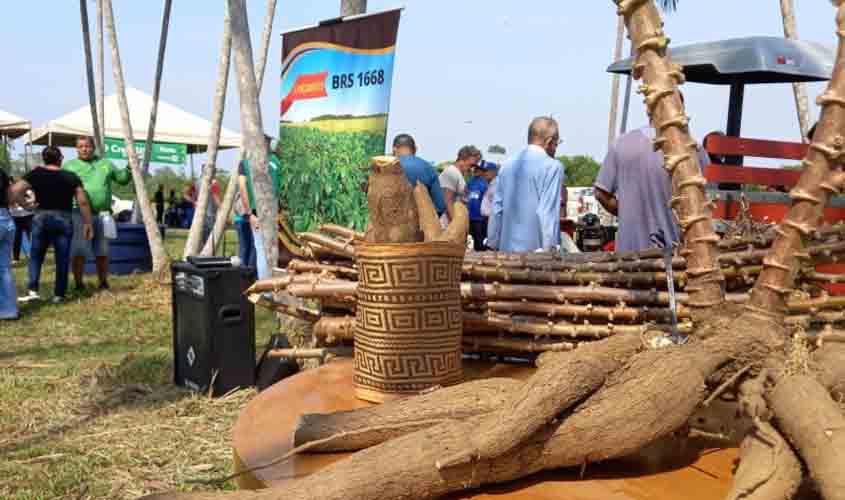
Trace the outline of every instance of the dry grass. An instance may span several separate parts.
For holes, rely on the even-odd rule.
[[[112,292],[86,293],[58,306],[35,304],[25,306],[22,321],[0,323],[0,499],[98,498],[125,499],[160,490],[205,490],[213,488],[202,482],[228,474],[231,470],[230,431],[241,409],[254,394],[252,390],[240,391],[216,400],[172,386],[172,357],[170,289],[142,276],[112,278]],[[260,346],[276,326],[271,314],[256,310]],[[167,238],[173,256],[184,242],[184,233],[178,231]],[[42,288],[42,294],[53,287],[49,269]],[[18,289],[24,286],[25,270],[17,268]],[[220,488],[233,489],[229,482]]]

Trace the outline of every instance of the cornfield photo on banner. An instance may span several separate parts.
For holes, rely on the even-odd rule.
[[[374,151],[384,151],[385,135],[368,131],[332,132],[309,127],[286,126],[280,145],[279,155],[281,159],[283,184],[280,195],[282,204],[291,216],[296,232],[314,231],[322,224],[332,223],[363,230],[368,220],[366,195],[360,188],[367,179],[366,166]]]

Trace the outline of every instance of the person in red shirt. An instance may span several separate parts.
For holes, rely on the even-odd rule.
[[[222,203],[220,183],[216,179],[212,179],[211,187],[208,200],[204,222],[202,242],[205,243],[211,235],[213,231],[213,227],[217,216],[217,213]]]

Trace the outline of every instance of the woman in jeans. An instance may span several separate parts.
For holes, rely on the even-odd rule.
[[[15,235],[15,226],[9,211],[10,201],[10,183],[8,175],[0,169],[0,320],[18,319],[18,312],[14,276],[12,272],[11,261],[12,248]]]
[[[11,187],[12,199],[18,199],[29,190],[33,190],[37,206],[32,227],[32,239],[29,266],[29,293],[20,301],[40,300],[39,289],[41,270],[48,248],[51,244],[55,250],[56,271],[55,290],[52,302],[59,303],[63,301],[67,289],[70,258],[70,249],[73,232],[72,216],[73,200],[76,199],[82,216],[84,237],[90,241],[93,234],[92,223],[92,216],[89,203],[81,182],[76,174],[61,169],[63,157],[59,149],[50,145],[42,151],[43,166],[34,169]]]
[[[13,262],[19,262],[20,256],[24,241],[24,234],[27,239],[27,242],[31,241],[31,229],[33,216],[32,212],[24,208],[17,204],[11,204],[9,209],[15,225],[16,230],[13,249]],[[28,256],[28,243],[25,252]]]

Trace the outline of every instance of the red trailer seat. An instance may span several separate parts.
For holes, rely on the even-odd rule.
[[[784,160],[785,164],[799,164],[809,150],[807,144],[712,135],[708,138],[706,150],[709,154],[714,154],[729,157],[743,156]],[[753,184],[771,187],[783,187],[790,188],[797,184],[802,170],[745,166],[711,164],[704,167],[705,177],[711,183]],[[752,219],[759,221],[780,222],[787,214],[792,202],[785,193],[746,193]],[[713,218],[733,221],[737,216],[739,211],[739,193],[728,191],[720,191],[715,195]],[[826,207],[823,220],[828,223],[837,223],[845,220],[845,205],[838,199]],[[845,265],[834,264],[817,267],[820,272],[845,274]],[[845,283],[824,286],[832,293],[838,295],[845,295]]]

